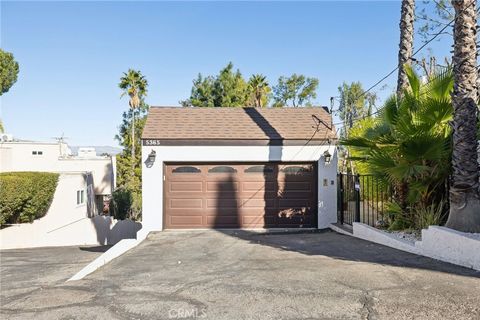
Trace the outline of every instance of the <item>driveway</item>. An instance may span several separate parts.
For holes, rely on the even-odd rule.
[[[21,294],[15,291],[18,286],[34,287],[45,280],[35,274],[27,281],[25,276],[13,278],[18,284],[3,286],[3,282],[12,280],[8,274],[17,271],[14,267],[4,269],[2,260],[2,316],[8,319],[183,319],[187,318],[214,319],[480,319],[480,273],[467,269],[417,256],[328,231],[291,233],[279,232],[262,234],[243,231],[190,231],[186,232],[166,232],[154,234],[137,247],[80,281],[64,283],[54,281],[40,289]]]
[[[2,316],[5,311],[5,306],[19,304],[33,296],[38,296],[42,294],[43,290],[48,290],[62,284],[73,275],[108,249],[110,246],[84,247],[70,247],[55,247],[26,249],[4,250],[0,251],[0,301]]]

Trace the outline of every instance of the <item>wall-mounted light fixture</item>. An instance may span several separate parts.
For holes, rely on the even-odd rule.
[[[332,157],[330,153],[329,153],[327,149],[323,154],[324,159],[324,163],[327,165],[331,163],[331,157]]]
[[[156,151],[154,150],[152,150],[145,161],[146,162],[144,162],[147,168],[151,168],[153,165],[155,161],[156,155]]]

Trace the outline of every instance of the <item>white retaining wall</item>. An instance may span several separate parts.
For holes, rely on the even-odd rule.
[[[470,234],[461,232],[444,227],[436,226],[431,226],[427,229],[422,230],[422,241],[416,242],[415,246],[419,248],[426,256],[436,259],[471,268],[476,270],[480,270],[480,235],[475,237]]]
[[[436,226],[431,226],[427,229],[422,229],[422,240],[414,243],[400,239],[388,233],[362,223],[353,223],[353,232],[352,236],[380,244],[404,251],[433,258],[439,260],[477,270],[480,270],[480,238],[479,234],[464,233],[444,227]]]

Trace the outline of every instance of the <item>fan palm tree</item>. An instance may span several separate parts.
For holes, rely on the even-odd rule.
[[[147,94],[147,89],[148,83],[147,81],[140,71],[129,69],[127,73],[124,73],[120,80],[119,88],[123,90],[121,97],[127,95],[130,97],[129,101],[129,105],[132,111],[131,141],[132,173],[133,174],[135,166],[135,112],[140,106],[143,101],[143,99]]]
[[[342,143],[353,148],[357,157],[355,159],[364,162],[369,172],[378,176],[386,183],[395,186],[397,191],[399,186],[404,185],[408,186],[407,200],[409,204],[416,204],[429,205],[444,196],[444,188],[450,172],[451,138],[451,129],[448,122],[453,118],[450,94],[453,87],[452,71],[448,69],[441,71],[428,83],[423,85],[418,75],[407,65],[405,69],[409,83],[409,87],[403,90],[400,101],[393,96],[387,101],[382,109],[379,117],[374,120],[373,127],[368,130],[361,136],[351,136]]]
[[[250,91],[251,89],[253,103],[255,107],[262,107],[266,105],[268,99],[268,95],[271,90],[265,76],[259,74],[255,74],[250,77],[249,81]]]
[[[477,80],[478,74],[477,70],[476,33],[477,24],[476,9],[476,0],[456,0],[452,1],[455,11],[453,64],[454,76],[454,90],[452,94],[452,100],[454,112],[453,125],[453,148],[452,165],[453,169],[452,182],[450,190],[450,211],[447,226],[454,229],[466,232],[480,232],[480,206],[479,183],[478,144],[477,140],[478,102]]]
[[[415,0],[402,0],[401,10],[400,31],[400,40],[398,58],[398,69],[397,92],[397,97],[401,97],[404,88],[408,86],[408,81],[407,76],[405,70],[405,64],[410,64],[410,59],[412,58],[413,50],[414,21],[415,9]]]

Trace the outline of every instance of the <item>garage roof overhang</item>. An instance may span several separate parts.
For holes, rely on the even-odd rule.
[[[336,143],[337,139],[334,128],[331,124],[331,115],[322,107],[296,108],[193,108],[171,107],[151,107],[142,136],[142,145],[147,146],[277,146],[314,145],[328,145]]]

